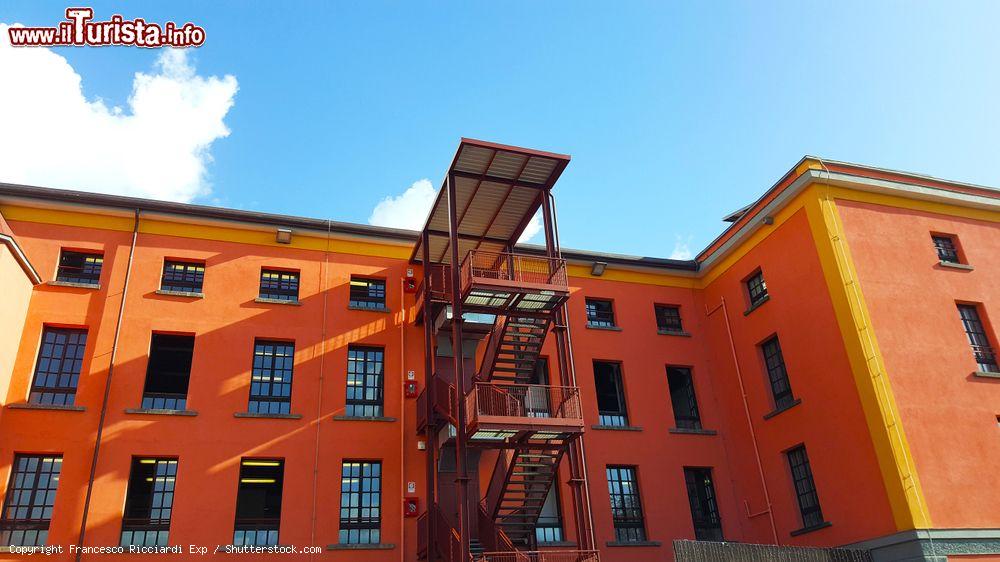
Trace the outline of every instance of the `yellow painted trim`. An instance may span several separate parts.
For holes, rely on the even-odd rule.
[[[49,209],[35,208],[22,206],[0,205],[0,212],[9,221],[19,221],[37,223],[51,224],[108,230],[132,232],[133,227],[133,219],[131,215],[123,217]]]
[[[852,370],[897,529],[904,530],[931,528],[931,519],[907,439],[900,420],[898,409],[847,243],[835,201],[830,194],[810,189],[811,196],[805,205],[807,216]]]
[[[568,265],[567,270],[570,277],[577,278],[587,278],[599,281],[614,281],[641,284],[685,288],[697,288],[701,285],[696,277],[686,277],[650,272],[642,272],[609,268],[600,276],[593,276],[589,266],[575,265]]]
[[[982,209],[963,207],[938,202],[912,199],[893,195],[858,191],[847,188],[815,184],[813,188],[820,188],[834,199],[838,199],[892,207],[956,217],[993,222],[1000,222],[1000,212]]]

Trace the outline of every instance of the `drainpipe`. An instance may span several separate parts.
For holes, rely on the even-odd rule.
[[[327,223],[327,232],[322,271],[320,278],[320,290],[322,294],[322,313],[319,370],[318,383],[316,425],[316,437],[314,451],[314,460],[312,490],[311,537],[310,542],[311,546],[315,546],[316,540],[316,529],[318,502],[318,478],[320,454],[322,418],[322,404],[325,356],[325,347],[327,331],[328,292],[328,278],[330,243],[332,224],[328,218]],[[310,553],[310,560],[315,559],[315,553]]]
[[[129,283],[137,238],[140,211],[137,207],[134,211],[134,220],[132,236],[121,296],[119,311],[116,322],[108,370],[96,435],[94,449],[85,498],[78,541],[78,545],[83,546],[86,532],[88,517],[98,462],[101,441],[105,424],[113,374],[115,364]],[[74,560],[78,562],[82,559],[82,551],[78,551]]]
[[[752,515],[749,510],[749,504],[745,503],[748,518],[756,517],[765,513],[768,515],[775,545],[780,545],[776,528],[771,501],[766,481],[756,435],[748,403],[747,394],[733,337],[725,298],[722,296],[720,304],[710,310],[706,304],[706,315],[710,316],[721,308],[723,313],[729,345],[737,376],[746,420],[749,428],[756,464],[767,509]]]
[[[406,377],[405,344],[406,311],[405,300],[405,278],[400,278],[399,297],[400,317],[399,321],[400,331],[400,388],[399,392],[400,408],[399,421],[400,434],[400,484],[406,487],[405,468],[404,464],[405,458],[405,442],[404,417],[406,400],[405,395]],[[399,517],[400,527],[400,562],[404,562],[404,548],[405,513],[401,508]],[[404,487],[402,494],[405,498],[406,491]]]

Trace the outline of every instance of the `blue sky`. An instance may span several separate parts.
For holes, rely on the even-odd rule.
[[[1000,185],[999,35],[995,30],[1000,5],[987,3],[863,2],[762,3],[632,2],[340,2],[334,3],[146,2],[121,5],[95,1],[96,20],[115,14],[155,21],[194,22],[207,30],[207,44],[191,53],[185,64],[200,77],[234,78],[239,90],[217,113],[229,132],[193,149],[204,162],[195,202],[364,223],[378,202],[427,177],[437,187],[460,137],[466,136],[572,154],[573,160],[556,189],[563,246],[662,257],[700,250],[725,227],[720,217],[756,198],[805,153],[991,185]],[[134,48],[53,48],[82,79],[83,96],[128,111],[136,72],[152,73],[160,52]],[[48,26],[62,19],[63,3],[7,1],[0,10],[0,22]],[[0,118],[24,109],[0,106]],[[6,180],[3,159],[0,155],[0,180]],[[173,150],[156,144],[148,152]],[[131,150],[145,151],[140,139]]]

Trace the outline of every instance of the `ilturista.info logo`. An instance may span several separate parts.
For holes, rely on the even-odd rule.
[[[52,27],[10,27],[8,30],[11,46],[132,46],[148,48],[171,47],[198,47],[205,43],[206,34],[203,28],[190,22],[180,25],[170,21],[163,24],[148,22],[141,18],[127,20],[115,13],[108,21],[93,21],[94,9],[87,7],[70,7],[65,10],[65,20]]]

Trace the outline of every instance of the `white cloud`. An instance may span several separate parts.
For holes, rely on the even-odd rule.
[[[384,198],[376,205],[368,219],[368,223],[372,225],[415,230],[422,230],[437,195],[437,191],[428,179],[422,179],[415,182],[401,194],[397,196],[388,196]],[[540,232],[542,227],[540,216],[537,212],[526,227],[518,242],[526,242]]]
[[[100,99],[88,100],[83,91],[82,79],[65,58],[50,48],[10,47],[6,24],[0,24],[0,76],[7,78],[0,92],[0,121],[4,131],[0,138],[0,181],[148,197],[185,202],[210,193],[206,167],[211,161],[211,143],[230,134],[223,120],[233,104],[238,87],[236,77],[204,77],[197,75],[186,50],[163,49],[152,73],[135,72],[127,108],[109,107]]]
[[[687,260],[692,259],[693,254],[690,248],[690,244],[692,237],[690,235],[685,239],[678,235],[676,235],[675,245],[669,257],[670,259]]]

